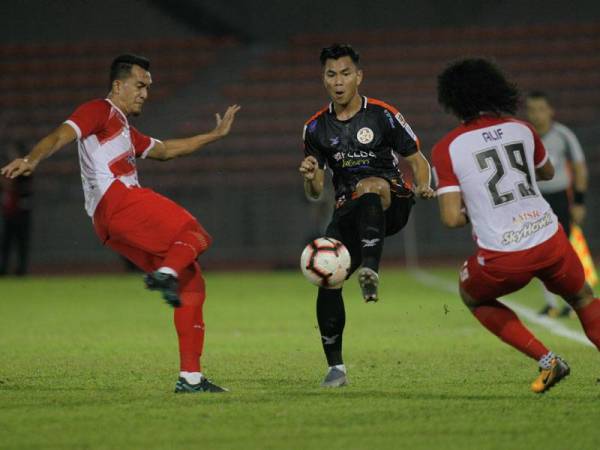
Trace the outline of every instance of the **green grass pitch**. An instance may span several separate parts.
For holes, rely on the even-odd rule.
[[[345,357],[351,385],[334,391],[319,388],[325,369],[315,317],[314,290],[297,272],[255,273],[207,273],[208,298],[205,308],[207,336],[203,362],[206,375],[232,391],[221,395],[176,395],[172,393],[179,368],[171,310],[155,294],[143,290],[140,276],[113,276],[0,279],[0,449],[418,449],[600,449],[600,357],[595,349],[555,335],[535,324],[530,327],[547,345],[565,357],[572,367],[572,376],[545,395],[535,396],[528,386],[537,373],[536,364],[505,345],[482,328],[460,302],[457,296],[417,281],[407,272],[398,269],[383,271],[379,304],[363,304],[354,277],[346,285]],[[540,287],[534,283],[513,298],[535,309],[541,303]],[[432,273],[453,283],[457,270],[439,269]],[[580,329],[577,320],[565,320],[569,327]]]

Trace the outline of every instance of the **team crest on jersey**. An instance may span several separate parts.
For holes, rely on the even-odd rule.
[[[358,131],[356,136],[358,140],[361,144],[368,144],[372,142],[374,137],[374,133],[371,129],[367,127],[363,127]]]

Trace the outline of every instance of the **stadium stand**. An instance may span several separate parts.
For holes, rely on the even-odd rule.
[[[362,53],[365,78],[362,93],[385,100],[399,108],[420,137],[426,155],[436,140],[455,125],[453,118],[442,111],[436,101],[436,75],[450,60],[467,56],[493,57],[524,90],[537,89],[549,91],[558,112],[558,119],[574,128],[585,147],[591,173],[600,171],[600,132],[596,124],[600,111],[600,23],[527,26],[407,29],[375,32],[356,30],[343,34],[321,33],[295,35],[286,45],[264,46],[237,43],[233,38],[180,37],[164,40],[94,41],[75,44],[34,44],[0,45],[0,128],[10,128],[11,135],[34,141],[66,117],[80,101],[106,94],[107,67],[115,54],[125,51],[138,52],[152,58],[154,82],[147,112],[141,117],[143,130],[157,137],[183,136],[207,130],[212,125],[214,113],[235,102],[243,105],[231,136],[190,157],[161,164],[140,162],[141,182],[169,195],[200,214],[204,225],[215,234],[215,247],[206,257],[207,263],[226,264],[242,261],[295,261],[308,227],[307,209],[296,169],[302,154],[301,134],[304,121],[329,101],[322,86],[318,56],[320,48],[336,41],[348,41]],[[36,183],[46,202],[36,212],[50,223],[60,224],[63,216],[76,217],[75,227],[88,230],[88,219],[82,212],[77,160],[68,150],[41,165]],[[435,210],[426,205],[417,205],[418,235],[422,255],[458,254],[471,246],[468,236],[450,239],[438,225]],[[100,259],[93,236],[82,236],[68,253],[61,249],[70,236],[54,243],[51,230],[39,228],[35,239],[40,243],[37,261],[46,262],[58,259],[78,261],[91,254]],[[402,254],[402,241],[396,240],[387,248],[394,258]],[[595,228],[597,220],[590,216],[588,227]],[[590,196],[590,208],[596,200]]]
[[[11,138],[16,139],[29,139],[33,136],[41,136],[70,114],[75,106],[88,99],[105,95],[108,89],[107,70],[111,61],[117,54],[131,52],[146,55],[152,60],[156,85],[152,90],[152,96],[159,102],[177,89],[191,82],[197,70],[214,62],[216,53],[224,47],[234,45],[234,40],[227,38],[198,37],[192,38],[182,37],[166,39],[81,41],[76,43],[37,43],[0,45],[0,62],[0,107],[5,125],[11,128]]]

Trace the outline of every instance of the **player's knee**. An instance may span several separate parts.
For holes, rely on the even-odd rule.
[[[594,300],[594,296],[593,291],[590,285],[585,281],[580,291],[573,295],[563,296],[564,300],[572,306],[573,308],[578,309],[586,306]]]
[[[212,244],[213,240],[212,236],[207,232],[203,229],[202,232],[198,233],[199,237],[198,238],[202,247],[204,251],[209,248]]]
[[[200,254],[207,250],[211,245],[213,241],[212,236],[197,222],[192,222],[184,233],[191,237],[198,254]]]
[[[391,196],[390,185],[385,179],[377,177],[370,177],[361,180],[357,183],[356,192],[359,197],[363,195],[371,193],[376,194],[380,197],[383,209],[386,210],[391,205]]]
[[[475,309],[477,307],[481,305],[481,301],[474,299],[460,284],[459,289],[460,296],[463,302],[471,311]]]

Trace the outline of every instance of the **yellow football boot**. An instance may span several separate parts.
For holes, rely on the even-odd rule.
[[[536,393],[544,393],[552,387],[570,374],[570,369],[567,363],[558,357],[555,357],[551,360],[549,369],[540,369],[540,374],[531,385],[532,391]]]

